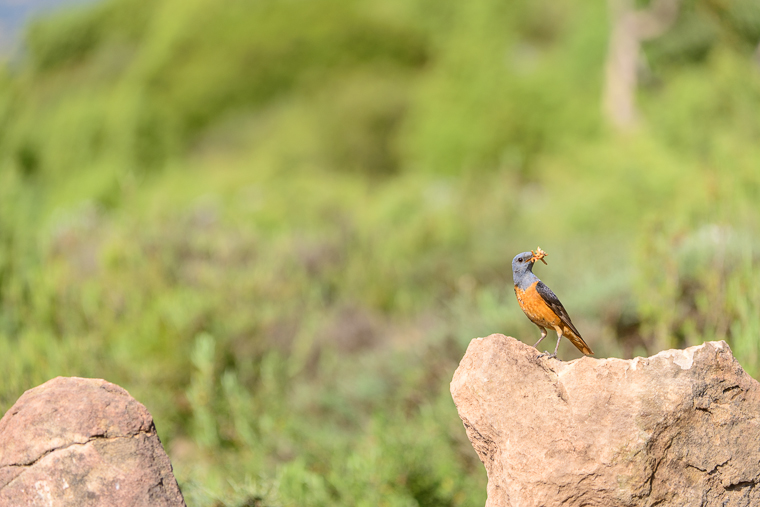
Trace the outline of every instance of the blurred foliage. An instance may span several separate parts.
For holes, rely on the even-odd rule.
[[[598,356],[632,356],[719,339],[727,340],[747,372],[760,375],[760,73],[754,53],[760,38],[760,9],[754,1],[684,1],[673,29],[646,44],[638,129],[618,134],[600,116],[608,26],[607,4],[573,1],[275,0],[213,2],[209,0],[108,0],[40,19],[28,28],[24,57],[0,70],[0,369],[0,409],[6,410],[23,391],[58,375],[101,377],[122,385],[150,409],[190,505],[228,506],[299,505],[483,505],[486,475],[465,435],[448,392],[448,383],[470,339],[499,331],[534,343],[539,333],[522,315],[512,296],[510,262],[514,254],[539,245],[551,254],[537,273],[558,293]],[[563,343],[562,357],[577,357],[577,351]]]

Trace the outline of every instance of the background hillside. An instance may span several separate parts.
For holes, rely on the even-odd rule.
[[[189,506],[307,505],[476,506],[485,503],[485,472],[465,437],[447,386],[470,339],[500,331],[532,344],[540,335],[514,301],[509,263],[515,254],[540,245],[550,256],[535,271],[560,297],[597,357],[631,357],[718,339],[726,340],[749,373],[760,375],[760,65],[760,7],[751,0],[684,0],[664,34],[643,43],[636,97],[637,121],[618,128],[602,111],[606,59],[613,25],[607,3],[572,0],[258,0],[110,0],[59,12],[32,23],[26,31],[23,57],[0,68],[0,411],[5,412],[22,392],[57,375],[105,378],[124,387],[151,410]],[[564,360],[579,356],[568,342],[559,351]]]

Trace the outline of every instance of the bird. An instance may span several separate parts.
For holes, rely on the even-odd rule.
[[[593,356],[593,352],[583,339],[571,320],[566,310],[553,291],[538,278],[532,271],[534,263],[539,260],[547,264],[543,257],[547,254],[538,248],[536,253],[529,251],[521,253],[515,256],[512,261],[514,288],[519,305],[528,318],[541,329],[541,337],[534,346],[537,350],[539,344],[547,336],[547,329],[554,329],[559,337],[553,355],[546,352],[538,357],[547,356],[551,358],[556,358],[560,342],[563,336],[568,339],[584,354]]]

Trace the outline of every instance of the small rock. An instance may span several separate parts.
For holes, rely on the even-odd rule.
[[[124,389],[103,380],[58,377],[24,393],[0,421],[0,506],[76,506],[80,507],[103,506],[186,506],[172,471],[171,464],[160,442],[150,413]]]
[[[710,342],[683,350],[667,350],[648,358],[628,360],[583,358],[568,362],[538,357],[539,351],[510,337],[497,334],[473,340],[453,377],[450,390],[469,438],[485,466],[488,478],[486,507],[560,506],[659,506],[760,506],[760,384],[742,370],[725,342]]]

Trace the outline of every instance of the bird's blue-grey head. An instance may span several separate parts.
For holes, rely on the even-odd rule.
[[[514,284],[525,290],[525,288],[521,286],[525,284],[530,285],[536,278],[532,272],[532,268],[534,263],[533,258],[533,253],[529,251],[518,254],[512,259],[512,267]]]

